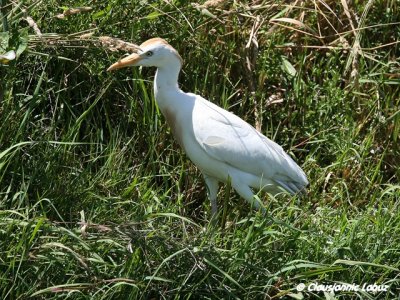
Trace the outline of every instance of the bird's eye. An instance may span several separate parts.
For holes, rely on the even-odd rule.
[[[151,51],[147,51],[146,53],[146,57],[147,56],[149,57],[153,55],[153,52]]]

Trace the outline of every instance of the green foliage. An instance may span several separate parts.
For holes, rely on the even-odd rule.
[[[0,60],[0,297],[4,299],[31,298],[38,299],[237,298],[241,299],[304,298],[332,299],[328,293],[295,290],[298,283],[384,284],[390,286],[388,292],[335,292],[337,298],[390,299],[398,297],[400,260],[400,159],[399,138],[400,130],[399,31],[393,30],[400,22],[397,1],[354,1],[346,7],[343,1],[304,1],[288,6],[285,1],[208,1],[202,6],[187,1],[89,1],[4,1],[0,2],[0,55],[15,50],[16,60]],[[305,198],[259,195],[269,212],[265,217],[251,210],[246,203],[226,187],[219,193],[220,223],[210,223],[209,206],[200,174],[174,141],[152,97],[153,70],[130,69],[110,74],[105,69],[123,55],[101,46],[99,36],[112,36],[139,44],[148,38],[158,36],[165,38],[180,52],[185,61],[180,79],[182,89],[197,93],[242,117],[283,146],[303,167],[310,181],[309,192]],[[84,8],[76,13],[71,9]]]

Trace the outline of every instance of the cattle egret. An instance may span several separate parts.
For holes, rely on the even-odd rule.
[[[256,209],[265,210],[255,198],[252,188],[274,194],[281,192],[282,188],[291,194],[295,194],[304,191],[308,181],[303,171],[280,146],[260,133],[253,127],[237,116],[227,111],[196,94],[183,92],[178,85],[178,76],[182,66],[183,60],[176,50],[162,38],[153,38],[146,41],[139,46],[138,51],[109,66],[108,71],[131,66],[157,67],[154,83],[154,93],[156,101],[174,136],[187,155],[203,174],[211,203],[211,208],[213,217],[217,212],[217,195],[220,181],[225,183],[230,181],[233,188]]]

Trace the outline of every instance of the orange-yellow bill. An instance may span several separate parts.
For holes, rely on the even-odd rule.
[[[136,63],[142,59],[141,56],[135,53],[126,57],[111,65],[107,70],[107,71],[111,71],[134,65]]]

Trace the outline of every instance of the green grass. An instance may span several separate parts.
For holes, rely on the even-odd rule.
[[[5,299],[156,299],[160,298],[225,299],[395,299],[400,294],[400,170],[400,59],[399,3],[395,1],[354,1],[346,8],[341,1],[290,2],[284,1],[222,1],[219,7],[196,8],[187,1],[136,1],[114,0],[105,4],[92,1],[2,1],[1,6],[0,55],[10,50],[17,51],[18,59],[0,64],[0,298]],[[185,62],[179,81],[183,90],[197,93],[240,116],[283,146],[305,170],[310,182],[308,194],[305,198],[258,195],[268,209],[266,217],[253,211],[237,194],[225,187],[221,188],[218,201],[221,213],[218,224],[210,224],[210,206],[200,173],[179,148],[155,105],[152,93],[153,69],[128,69],[111,74],[104,70],[125,53],[110,51],[98,42],[99,36],[112,36],[139,44],[148,38],[158,36],[165,38],[179,51]],[[300,284],[383,284],[389,286],[387,292],[336,292],[334,296],[321,292],[295,289]],[[65,8],[91,5],[92,11],[56,18]],[[258,45],[247,46],[257,15],[261,24],[256,34]],[[42,33],[41,37],[27,23],[30,16]],[[94,34],[89,38],[78,38],[88,32]],[[249,69],[246,59],[255,63]]]

